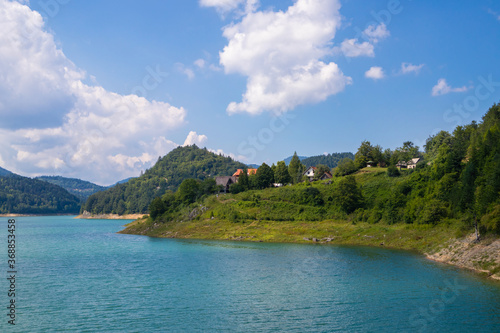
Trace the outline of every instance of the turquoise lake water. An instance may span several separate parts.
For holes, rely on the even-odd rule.
[[[253,243],[162,239],[116,234],[127,221],[105,220],[77,220],[70,217],[16,217],[16,326],[8,324],[9,281],[4,277],[0,285],[0,332],[339,332],[500,332],[500,284],[479,277],[471,273],[429,261],[422,257],[408,252],[362,247]],[[1,218],[0,252],[2,276],[7,277],[7,218]]]

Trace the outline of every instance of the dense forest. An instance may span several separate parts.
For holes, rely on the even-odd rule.
[[[244,184],[238,184],[240,194],[230,194],[224,202],[199,190],[201,186],[197,185],[189,192],[196,194],[188,197],[170,192],[155,201],[151,208],[157,220],[165,223],[198,218],[212,219],[217,218],[234,222],[242,222],[256,220],[279,221],[319,221],[329,219],[337,219],[372,223],[432,225],[444,224],[457,226],[465,231],[471,231],[477,224],[482,233],[500,233],[500,105],[494,104],[484,116],[481,123],[473,122],[469,125],[459,126],[451,133],[443,131],[428,138],[423,150],[408,141],[394,150],[384,149],[367,141],[362,142],[353,160],[345,157],[333,173],[337,176],[332,180],[309,183],[300,179],[300,173],[305,167],[295,154],[288,168],[284,164],[272,168],[263,164]],[[296,185],[273,189],[269,187],[277,175],[283,175]],[[403,168],[404,163],[415,158],[421,159],[412,170]]]
[[[5,214],[11,213],[22,214],[76,214],[80,209],[80,200],[75,196],[69,193],[64,189],[58,186],[39,180],[13,175],[0,177],[0,213]]]
[[[86,200],[89,196],[97,192],[107,189],[107,187],[97,185],[90,182],[78,179],[72,178],[67,178],[59,176],[43,176],[35,178],[43,181],[53,184],[57,185],[65,189],[70,193],[78,197],[82,202]]]
[[[176,191],[183,180],[190,178],[200,180],[217,176],[230,176],[239,168],[245,168],[245,165],[230,158],[210,152],[206,149],[200,149],[195,145],[183,147],[178,147],[165,156],[159,159],[155,165],[141,176],[130,180],[124,184],[119,184],[107,190],[91,195],[82,207],[82,212],[87,211],[93,214],[103,214],[114,213],[118,214],[139,213],[147,213],[149,205],[154,198],[164,195],[168,191]]]
[[[325,165],[330,168],[335,168],[344,158],[348,158],[354,160],[354,154],[349,152],[345,152],[343,153],[335,153],[331,154],[314,156],[302,159],[301,158],[301,162],[307,167],[321,165]]]
[[[13,174],[9,171],[0,167],[0,177],[12,175]]]

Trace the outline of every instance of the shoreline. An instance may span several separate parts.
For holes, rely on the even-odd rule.
[[[233,224],[222,221],[197,221],[175,222],[163,224],[142,217],[127,224],[119,233],[141,235],[158,238],[261,242],[331,245],[372,246],[390,249],[412,251],[424,256],[428,260],[442,263],[468,270],[496,281],[500,281],[500,238],[489,236],[475,244],[475,233],[459,238],[449,233],[453,230],[439,227],[429,228],[414,227],[405,225],[384,225],[354,224],[344,221],[325,221],[310,223],[256,222],[245,224],[239,223]]]
[[[146,215],[148,214],[127,214],[123,215],[113,214],[101,214],[93,215],[88,213],[84,213],[76,216],[75,219],[100,219],[121,220],[135,220],[140,219]]]
[[[28,217],[45,216],[73,216],[77,214],[0,214],[0,217]]]

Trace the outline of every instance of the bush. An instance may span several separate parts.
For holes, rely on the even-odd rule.
[[[387,175],[390,177],[397,177],[401,174],[397,167],[396,167],[392,165],[388,167],[387,171]]]

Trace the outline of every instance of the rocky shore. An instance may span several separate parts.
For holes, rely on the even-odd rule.
[[[442,249],[438,252],[433,254],[426,254],[427,258],[439,262],[450,264],[458,267],[467,269],[486,274],[493,279],[500,280],[500,239],[487,238],[476,243],[475,233],[464,238],[452,241],[449,245]]]

